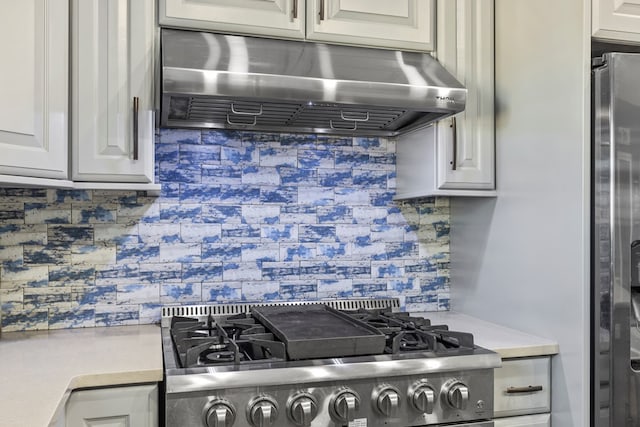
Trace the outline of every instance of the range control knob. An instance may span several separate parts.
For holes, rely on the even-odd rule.
[[[467,385],[461,381],[453,379],[447,382],[443,387],[443,393],[445,400],[452,408],[460,410],[464,410],[466,407],[469,400],[469,389]]]
[[[235,421],[235,409],[228,401],[221,399],[212,399],[205,407],[203,412],[204,422],[207,427],[231,427]]]
[[[330,414],[334,419],[340,423],[348,423],[354,420],[356,412],[359,410],[360,402],[359,397],[355,391],[348,389],[344,389],[332,398],[329,404]]]
[[[399,392],[396,388],[387,385],[383,385],[376,390],[373,395],[374,405],[375,409],[388,418],[397,415],[400,404]]]
[[[250,424],[255,427],[270,427],[274,425],[278,414],[277,404],[274,399],[267,396],[261,396],[252,400],[247,407],[247,418]]]
[[[307,393],[298,393],[290,398],[287,404],[287,412],[290,419],[296,426],[306,427],[310,426],[311,422],[316,416],[318,412],[318,407],[317,402],[311,394]]]
[[[435,406],[436,394],[433,388],[425,381],[419,381],[411,386],[408,392],[408,397],[411,404],[415,409],[422,413],[431,414]]]

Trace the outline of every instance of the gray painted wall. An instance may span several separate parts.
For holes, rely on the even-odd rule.
[[[493,200],[452,199],[451,252],[451,308],[537,335],[557,340],[561,353],[552,359],[552,425],[566,427],[583,427],[589,425],[589,166],[590,159],[589,110],[590,3],[580,0],[550,1],[496,0],[496,165],[498,198]]]

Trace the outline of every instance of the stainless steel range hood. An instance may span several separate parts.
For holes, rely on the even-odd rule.
[[[284,132],[324,133],[342,135],[394,136],[428,124],[464,110],[467,90],[429,54],[257,38],[168,29],[163,29],[161,34],[162,64],[162,88],[161,127],[221,128]]]

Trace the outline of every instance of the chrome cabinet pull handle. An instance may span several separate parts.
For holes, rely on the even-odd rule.
[[[528,393],[541,391],[543,390],[543,386],[539,385],[535,386],[528,385],[530,386],[520,387],[509,387],[506,389],[506,393],[511,394]]]
[[[325,13],[324,9],[325,7],[324,0],[320,0],[320,4],[319,17],[320,21],[323,21],[325,18]]]
[[[298,0],[293,0],[292,11],[292,19],[297,19],[298,17]]]
[[[451,164],[451,168],[453,171],[457,170],[457,132],[456,118],[454,117],[453,116],[452,121],[450,127],[452,128],[453,136],[452,138],[453,142],[453,151]]]
[[[133,160],[138,160],[139,156],[139,97],[133,97]]]

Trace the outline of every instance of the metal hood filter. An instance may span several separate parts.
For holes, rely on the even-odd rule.
[[[240,129],[262,131],[320,133],[343,135],[395,136],[465,110],[466,89],[429,54],[225,35],[181,30],[163,29],[161,34],[162,52],[162,89],[161,126],[172,127]]]

